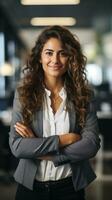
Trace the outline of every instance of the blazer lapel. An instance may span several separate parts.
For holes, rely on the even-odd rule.
[[[73,103],[69,103],[69,116],[70,128],[70,132],[74,132],[76,124],[76,113],[74,108],[72,104]]]
[[[80,134],[81,132],[81,127],[79,126],[77,118],[75,109],[72,103],[69,103],[69,114],[70,128],[70,132],[74,132]]]
[[[40,110],[35,113],[33,121],[33,127],[36,135],[40,137],[44,136],[43,135],[43,112],[41,108]]]

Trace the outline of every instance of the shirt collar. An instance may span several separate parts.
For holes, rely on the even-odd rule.
[[[66,91],[64,87],[63,86],[59,93],[59,95],[64,101],[66,98]],[[45,87],[45,92],[48,97],[50,97],[51,93],[51,91],[46,88]]]

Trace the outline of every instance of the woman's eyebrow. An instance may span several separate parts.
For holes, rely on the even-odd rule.
[[[51,49],[50,49],[46,49],[43,51],[55,51]]]
[[[46,49],[43,51],[50,51],[54,52],[56,50],[50,49]],[[60,50],[57,51],[60,52],[64,51],[64,49],[60,49]]]

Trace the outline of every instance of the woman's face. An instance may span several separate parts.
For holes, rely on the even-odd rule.
[[[64,49],[63,50],[62,44],[60,40],[56,38],[50,38],[45,44],[42,51],[41,56],[40,62],[41,62],[44,72],[45,77],[50,78],[50,77],[54,77],[56,78],[60,77],[66,72],[67,68],[68,55],[67,54]]]

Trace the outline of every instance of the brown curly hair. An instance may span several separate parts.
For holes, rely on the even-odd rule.
[[[29,124],[32,120],[35,111],[41,109],[43,104],[44,90],[44,74],[41,63],[40,64],[41,53],[44,46],[47,41],[51,38],[55,38],[59,39],[62,43],[63,47],[66,51],[68,55],[68,69],[63,76],[64,80],[65,87],[67,92],[67,107],[69,110],[69,101],[73,102],[75,108],[79,126],[84,128],[86,114],[87,110],[87,106],[90,100],[91,94],[91,90],[88,84],[85,71],[86,59],[87,58],[83,55],[80,43],[78,40],[77,36],[72,34],[69,30],[64,27],[60,26],[52,26],[45,29],[44,30],[39,36],[36,42],[34,47],[31,52],[31,54],[28,59],[26,69],[25,67],[24,72],[27,71],[22,80],[22,84],[19,85],[18,88],[19,95],[22,108],[23,119],[25,124]]]

